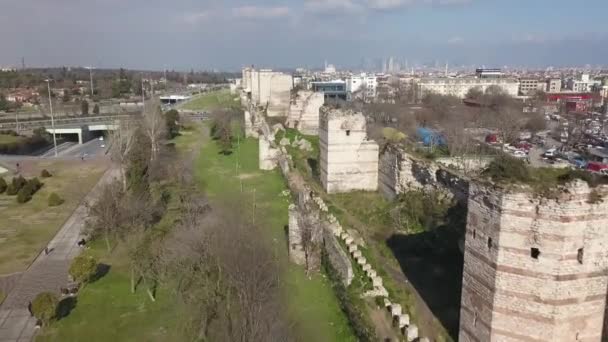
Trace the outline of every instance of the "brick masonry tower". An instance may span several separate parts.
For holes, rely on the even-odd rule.
[[[506,191],[490,185],[471,184],[468,206],[459,337],[460,342],[477,341],[550,341],[554,342],[601,341],[608,281],[607,270],[608,248],[608,190],[607,186],[591,189],[581,180],[556,189],[554,199],[540,198],[523,189]],[[604,199],[598,200],[598,193]]]

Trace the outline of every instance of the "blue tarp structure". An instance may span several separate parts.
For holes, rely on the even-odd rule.
[[[424,146],[431,146],[429,145],[438,146],[447,146],[447,142],[444,136],[437,132],[431,129],[423,127],[418,127],[416,131],[418,137],[422,142]]]

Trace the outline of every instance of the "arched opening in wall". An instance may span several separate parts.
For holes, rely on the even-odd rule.
[[[580,263],[578,264],[583,264],[584,251],[583,248],[579,248],[577,252],[577,261]]]
[[[346,136],[350,136],[350,130],[346,130]]]
[[[531,248],[531,257],[534,259],[538,259],[541,253],[539,249],[537,248]]]
[[[489,250],[490,249],[492,248],[492,242],[493,244],[492,239],[493,238],[488,238],[487,245]]]
[[[476,230],[473,230],[473,239],[476,239]]]

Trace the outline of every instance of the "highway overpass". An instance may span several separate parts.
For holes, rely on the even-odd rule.
[[[141,113],[134,113],[132,114],[120,114],[110,115],[86,116],[63,118],[54,118],[55,127],[62,126],[68,126],[79,127],[83,125],[95,125],[114,124],[116,120],[126,120],[137,119]],[[14,122],[4,122],[0,123],[0,130],[31,130],[43,127],[48,128],[52,126],[51,118],[47,118],[49,119]]]

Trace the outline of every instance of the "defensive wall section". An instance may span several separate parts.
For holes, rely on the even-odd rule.
[[[471,183],[469,192],[459,337],[459,341],[569,341],[601,341],[608,280],[607,272],[608,250],[608,201],[596,200],[598,195],[605,197],[608,191],[606,186],[592,190],[585,182],[577,181],[560,187],[557,197],[550,199],[541,197],[524,188],[506,189],[487,184]]]
[[[328,194],[353,191],[354,190],[375,191],[378,186],[378,158],[379,148],[376,142],[368,139],[366,129],[366,120],[362,113],[349,110],[345,110],[321,107],[319,126],[320,150],[320,176],[323,187]]]

